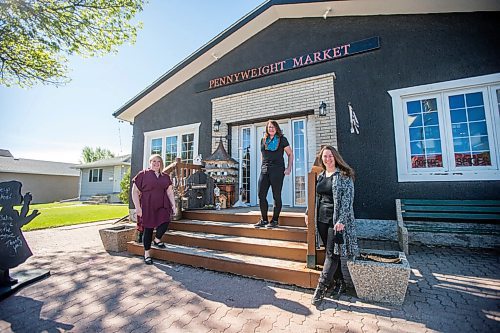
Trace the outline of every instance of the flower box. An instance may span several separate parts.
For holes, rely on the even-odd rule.
[[[127,242],[131,241],[133,237],[135,228],[132,226],[118,226],[98,230],[104,247],[106,251],[115,252],[119,252],[126,251],[127,247]]]
[[[346,262],[358,297],[363,300],[388,303],[395,305],[399,305],[403,304],[408,284],[410,273],[410,266],[405,256],[404,252],[366,249],[361,249],[361,255],[353,259]]]

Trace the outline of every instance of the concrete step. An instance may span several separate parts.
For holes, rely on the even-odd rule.
[[[305,263],[301,262],[235,253],[204,248],[196,248],[179,245],[167,244],[167,249],[158,249],[152,248],[151,253],[153,258],[217,271],[230,273],[287,284],[294,285],[306,288],[315,288],[319,277],[320,271],[306,268]],[[143,256],[144,252],[142,244],[134,242],[128,242],[128,252],[137,255]]]
[[[307,252],[307,243],[298,242],[246,237],[242,237],[234,235],[226,235],[170,230],[163,236],[162,241],[166,243],[207,249],[216,250],[255,256],[289,260],[305,263]]]
[[[174,230],[196,232],[202,232],[214,234],[229,235],[256,238],[281,240],[301,242],[305,243],[307,240],[307,231],[305,227],[294,227],[284,226],[276,228],[255,228],[252,224],[244,223],[224,222],[200,220],[189,220],[185,219],[183,220],[170,222],[169,229]]]
[[[109,198],[108,197],[107,195],[95,195],[93,196],[92,196],[88,199],[87,200],[82,202],[84,204],[96,204],[108,203]]]
[[[185,219],[209,221],[232,222],[254,224],[260,220],[260,212],[256,211],[240,212],[233,210],[226,211],[224,210],[217,211],[213,210],[193,210],[189,211],[184,211],[182,215]],[[281,212],[279,220],[279,225],[284,226],[305,227],[304,217],[304,213],[286,212]],[[272,217],[271,211],[268,215],[270,221]]]

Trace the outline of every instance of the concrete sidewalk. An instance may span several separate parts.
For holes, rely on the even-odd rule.
[[[352,296],[343,296],[340,301],[326,300],[318,309],[310,305],[312,291],[268,282],[158,261],[152,266],[144,265],[142,259],[125,253],[109,254],[103,248],[97,231],[108,224],[99,223],[55,229],[27,232],[25,235],[35,255],[17,269],[41,268],[50,269],[52,276],[26,288],[0,302],[0,332],[221,332],[489,332],[500,332],[500,260],[497,252],[460,249],[413,247],[415,253],[408,257],[412,272],[404,306],[399,307],[365,303]],[[363,247],[380,247],[376,242],[363,242]]]

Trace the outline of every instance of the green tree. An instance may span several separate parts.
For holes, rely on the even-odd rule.
[[[21,87],[30,87],[38,83],[60,85],[68,82],[67,71],[68,56],[75,55],[86,57],[98,56],[117,51],[117,47],[127,42],[135,43],[137,32],[142,26],[142,22],[130,23],[135,15],[143,9],[144,0],[0,0],[0,84],[7,86],[17,85]]]
[[[99,160],[107,158],[112,158],[116,156],[109,150],[104,148],[99,147],[93,148],[86,146],[82,149],[82,157],[83,163],[90,163]]]
[[[124,175],[123,178],[120,183],[121,189],[121,191],[118,196],[121,201],[126,204],[130,203],[129,202],[130,185],[130,181],[131,171],[129,167],[127,171]]]

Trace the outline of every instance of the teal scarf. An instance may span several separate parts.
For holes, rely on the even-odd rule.
[[[267,137],[265,143],[265,149],[269,151],[276,151],[278,148],[280,140],[279,139],[277,135],[275,135],[271,140],[270,137]]]

